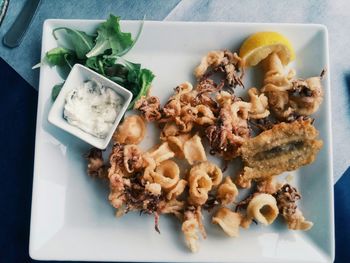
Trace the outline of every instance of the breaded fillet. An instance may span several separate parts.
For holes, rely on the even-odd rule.
[[[276,125],[271,129],[263,132],[257,136],[246,140],[241,147],[242,158],[245,166],[243,172],[238,179],[238,184],[242,187],[247,187],[252,179],[258,180],[280,174],[286,171],[290,171],[295,170],[302,166],[312,163],[316,158],[316,156],[323,144],[322,140],[317,140],[318,132],[312,124],[310,120],[299,120],[291,123],[281,123]]]

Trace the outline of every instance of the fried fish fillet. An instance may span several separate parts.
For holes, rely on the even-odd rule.
[[[291,123],[281,123],[276,125],[271,129],[263,132],[257,136],[246,140],[241,147],[242,158],[245,166],[243,172],[237,180],[237,184],[242,187],[249,187],[252,179],[256,180],[260,180],[280,174],[283,172],[295,170],[302,166],[312,163],[316,158],[316,156],[323,144],[322,140],[317,140],[318,132],[312,124],[310,120],[299,120]]]

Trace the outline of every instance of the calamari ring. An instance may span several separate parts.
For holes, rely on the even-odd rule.
[[[191,92],[193,89],[193,87],[191,83],[189,82],[186,82],[182,83],[175,88],[175,92],[176,92],[175,96],[177,97]]]
[[[235,184],[234,184],[229,176],[226,176],[223,183],[219,185],[217,192],[217,199],[219,199],[222,205],[228,205],[234,202],[236,198],[238,195],[238,190]]]
[[[187,185],[187,181],[183,179],[182,179],[180,180],[179,180],[174,188],[173,188],[167,193],[166,198],[169,200],[175,199],[176,198],[183,193]]]
[[[163,190],[169,190],[174,187],[175,187],[179,180],[180,171],[178,166],[175,162],[170,160],[166,160],[161,163],[156,167],[155,171],[156,172],[152,174],[153,180],[154,182],[160,184]]]
[[[204,171],[198,170],[198,171],[190,173],[188,182],[189,184],[189,202],[194,205],[198,205],[198,206],[202,205],[207,201],[208,197],[208,192],[211,190],[212,186],[212,181],[208,174]]]
[[[260,194],[255,194],[254,196],[249,203],[247,207],[247,213],[248,217],[256,219],[259,222],[265,225],[269,225],[270,224],[275,220],[279,213],[276,200],[272,195],[264,193],[258,193]]]
[[[212,186],[217,186],[221,183],[223,176],[221,169],[216,165],[210,162],[206,161],[201,163],[200,163],[192,167],[190,171],[190,175],[193,174],[194,174],[199,171],[205,172],[209,177],[212,181]]]
[[[146,130],[146,126],[144,120],[144,119],[137,115],[132,115],[127,117],[126,117],[121,125],[119,125],[116,131],[113,135],[113,140],[116,142],[124,144],[139,144],[143,139],[145,135]]]

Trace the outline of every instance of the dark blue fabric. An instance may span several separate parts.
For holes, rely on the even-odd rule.
[[[1,89],[0,102],[0,136],[1,140],[0,149],[0,174],[1,178],[0,195],[0,262],[37,262],[30,259],[28,252],[29,240],[30,212],[33,171],[34,149],[36,114],[37,96],[37,92],[27,83],[9,66],[0,58],[0,85]],[[350,167],[335,186],[335,216],[336,248],[336,263],[341,263],[350,262],[350,229],[348,220],[350,217]]]
[[[335,263],[343,263],[350,262],[350,227],[349,223],[350,215],[350,166],[342,177],[338,181],[335,186],[335,195],[334,199],[335,203],[335,226],[336,246]]]
[[[0,188],[0,263],[15,263],[40,262],[29,259],[29,240],[31,197],[32,189],[33,169],[36,117],[37,99],[38,93],[23,79],[5,62],[0,57],[0,141],[0,175],[1,179]]]
[[[0,238],[0,262],[28,262],[28,248],[30,217],[31,197],[33,172],[34,144],[36,115],[37,99],[37,92],[27,83],[9,66],[1,59],[0,64],[0,136],[1,140],[0,149],[0,174],[1,178],[0,195],[0,227],[1,231]]]

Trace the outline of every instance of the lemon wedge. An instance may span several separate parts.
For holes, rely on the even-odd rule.
[[[294,49],[292,45],[288,39],[282,35],[276,32],[258,32],[248,37],[244,42],[240,48],[239,56],[244,60],[246,67],[254,66],[264,59],[269,55],[274,52],[276,52],[284,66],[286,65],[291,61],[295,59],[295,53]]]

